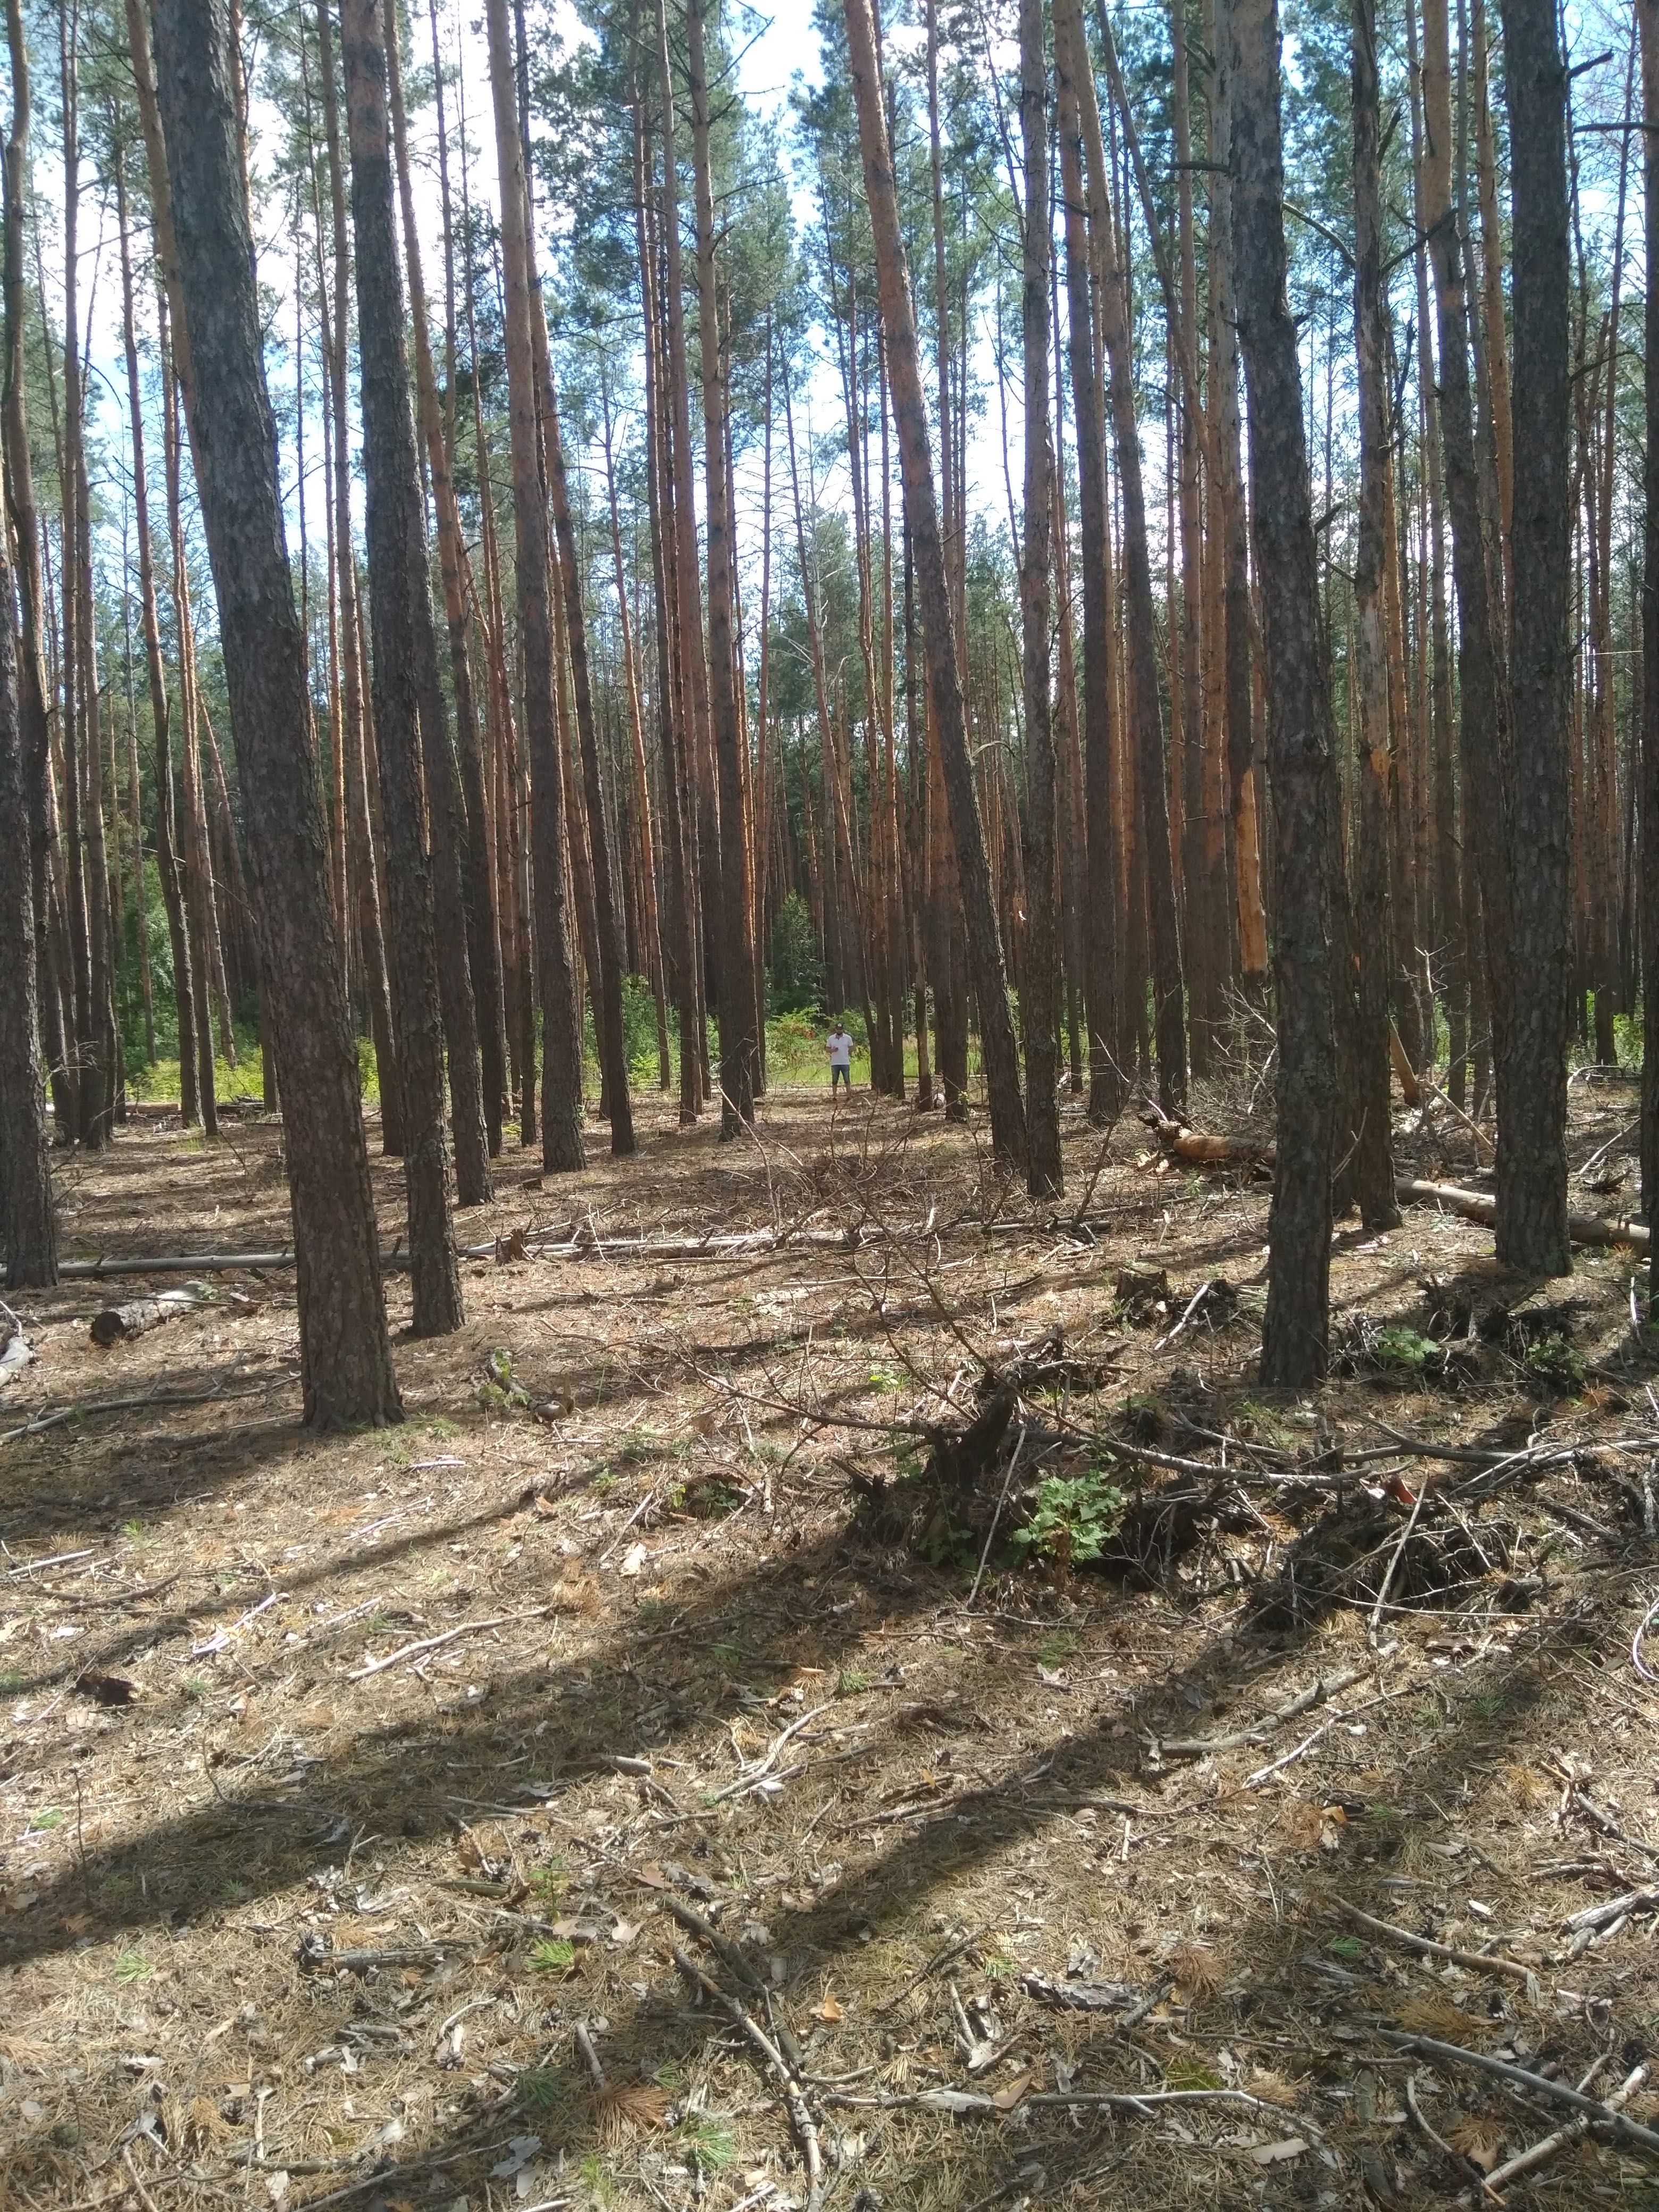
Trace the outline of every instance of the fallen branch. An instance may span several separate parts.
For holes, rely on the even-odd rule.
[[[1652,2153],[1659,2154],[1659,2134],[1631,2120],[1606,2102],[1588,2097],[1562,2082],[1554,2081],[1482,2053],[1432,2039],[1378,2027],[1374,2031],[1382,2040],[1403,2051],[1416,2051],[1449,2063],[1468,2066],[1511,2087],[1589,2116],[1591,2124],[1605,2124],[1621,2140],[1638,2144]]]
[[[717,2002],[760,2051],[779,2081],[789,2117],[806,2163],[809,2188],[806,2212],[817,2212],[824,2194],[822,2154],[816,2129],[800,2082],[775,2044],[744,2007],[677,1945],[671,1948],[675,1964],[688,1980]]]
[[[1441,1183],[1402,1177],[1396,1180],[1396,1195],[1401,1200],[1436,1203],[1472,1221],[1489,1226],[1495,1223],[1497,1208],[1493,1197]],[[1650,1233],[1647,1225],[1628,1219],[1612,1222],[1571,1212],[1567,1216],[1568,1237],[1577,1243],[1601,1246],[1625,1245],[1644,1252],[1649,1249]]]
[[[93,1317],[90,1326],[91,1342],[105,1348],[138,1336],[210,1304],[204,1285],[191,1285],[186,1288],[161,1292],[156,1295],[101,1310]]]
[[[1595,2122],[1582,2116],[1533,2144],[1486,2175],[1483,2185],[1488,2195],[1496,2196],[1504,2185],[1544,2163],[1563,2148],[1587,2135]],[[1637,2066],[1606,2100],[1608,2110],[1617,2110],[1625,2105],[1648,2078],[1649,2068],[1645,2063]]]
[[[345,1675],[348,1681],[366,1679],[407,1660],[445,1646],[467,1634],[482,1632],[513,1623],[543,1617],[556,1609],[550,1604],[516,1613],[462,1624],[434,1636],[406,1644],[391,1654],[370,1661]]]
[[[1217,1738],[1157,1741],[1157,1750],[1164,1756],[1200,1757],[1218,1752],[1250,1747],[1262,1741],[1283,1724],[1363,1679],[1372,1669],[1369,1664],[1344,1669],[1331,1676],[1320,1678],[1308,1689],[1248,1728]],[[1379,1659],[1388,1656],[1387,1650],[1376,1655]]]
[[[1494,1972],[1529,1983],[1535,1979],[1533,1971],[1522,1963],[1489,1954],[1468,1951],[1414,1933],[1376,1918],[1344,1899],[1334,1899],[1334,1911],[1368,1930],[1421,1954],[1444,1960],[1470,1969]]]

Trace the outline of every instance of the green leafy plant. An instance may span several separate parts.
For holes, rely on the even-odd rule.
[[[1212,2091],[1223,2087],[1221,2078],[1212,2068],[1197,2059],[1181,2058],[1171,2061],[1165,2070],[1168,2086],[1174,2090],[1197,2091]]]
[[[1444,1350],[1437,1341],[1402,1325],[1392,1325],[1378,1329],[1370,1339],[1368,1348],[1371,1361],[1379,1367],[1417,1374],[1437,1372],[1444,1363]]]
[[[0,1695],[11,1695],[21,1691],[25,1686],[25,1677],[21,1671],[15,1669],[0,1670]]]
[[[55,1807],[42,1808],[34,1816],[32,1825],[36,1831],[49,1831],[57,1829],[64,1824],[65,1814],[62,1809]]]
[[[1577,1396],[1583,1395],[1589,1377],[1585,1358],[1571,1345],[1563,1334],[1553,1333],[1538,1337],[1526,1347],[1523,1364],[1528,1375],[1564,1395]]]
[[[1348,1961],[1362,1960],[1366,1954],[1366,1947],[1358,1938],[1352,1936],[1341,1936],[1332,1940],[1328,1948],[1334,1955]]]
[[[134,1984],[149,1978],[153,1971],[150,1962],[140,1953],[129,1951],[121,1954],[115,1962],[113,1971],[117,1979],[126,1984]]]
[[[1041,1486],[1026,1522],[1011,1538],[1011,1548],[1018,1559],[1043,1558],[1076,1565],[1097,1561],[1120,1524],[1126,1501],[1123,1493],[1096,1468],[1078,1474],[1047,1478]]]
[[[533,1972],[548,1974],[565,1974],[574,1964],[575,1950],[573,1942],[561,1938],[547,1938],[539,1941],[532,1946],[528,1955],[528,1963]]]
[[[562,1895],[568,1887],[569,1878],[562,1862],[556,1859],[535,1869],[529,1875],[529,1887],[535,1895],[546,1902]]]
[[[487,1357],[485,1378],[477,1385],[477,1401],[485,1411],[511,1414],[528,1410],[531,1403],[530,1393],[515,1379],[511,1352],[500,1346],[492,1349]]]
[[[1073,1631],[1059,1630],[1048,1634],[1038,1648],[1037,1657],[1040,1664],[1050,1669],[1057,1668],[1075,1654],[1079,1647],[1079,1638]]]

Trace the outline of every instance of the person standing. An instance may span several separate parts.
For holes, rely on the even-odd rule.
[[[853,1039],[840,1019],[826,1039],[826,1049],[831,1074],[832,1100],[842,1085],[845,1085],[850,1101],[851,1087],[850,1077]]]

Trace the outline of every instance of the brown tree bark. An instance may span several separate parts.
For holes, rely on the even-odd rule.
[[[401,1416],[380,1281],[377,1237],[352,1043],[329,902],[326,829],[314,762],[307,738],[304,661],[283,539],[275,429],[265,386],[252,247],[242,194],[226,16],[217,0],[155,0],[156,59],[179,265],[193,358],[204,371],[191,394],[200,496],[215,582],[244,797],[261,972],[275,1030],[288,1137],[285,1150],[294,1213],[305,1419],[315,1426],[386,1422]]]
[[[1389,976],[1391,943],[1389,784],[1394,769],[1384,599],[1389,442],[1379,136],[1379,97],[1374,0],[1354,0],[1352,69],[1354,211],[1354,322],[1359,404],[1360,484],[1355,575],[1358,818],[1352,844],[1356,1000],[1352,1040],[1356,1063],[1352,1087],[1354,1192],[1365,1227],[1390,1227],[1398,1223],[1390,1125]]]
[[[1659,284],[1646,283],[1644,318],[1644,453],[1643,472],[1643,550],[1641,612],[1642,690],[1639,750],[1642,892],[1639,914],[1644,1042],[1641,1103],[1641,1196],[1649,1223],[1659,1227]],[[1659,0],[1635,0],[1640,53],[1644,235],[1659,239]],[[1650,1313],[1659,1299],[1659,1236],[1651,1239],[1648,1286]]]
[[[57,1280],[56,1230],[50,1170],[48,1122],[40,1048],[28,805],[17,676],[13,580],[0,532],[0,945],[9,949],[0,962],[0,1226],[7,1289],[52,1286]]]
[[[1569,495],[1570,282],[1565,131],[1567,80],[1553,0],[1503,0],[1506,86],[1511,141],[1514,316],[1514,580],[1510,663],[1511,713],[1507,846],[1511,993],[1498,1060],[1497,1254],[1504,1265],[1553,1276],[1571,1272],[1565,1139],[1572,958],[1569,872],[1568,692],[1571,678],[1568,578],[1573,514]]]
[[[1034,1199],[1057,1197],[1063,1188],[1059,1121],[1058,992],[1060,962],[1056,865],[1056,769],[1050,672],[1050,620],[1053,490],[1048,410],[1051,240],[1048,88],[1043,0],[1021,0],[1019,13],[1020,102],[1024,183],[1022,270],[1023,352],[1025,390],[1023,546],[1019,579],[1027,790],[1025,882],[1027,929],[1021,996],[1027,1088],[1027,1188]]]
[[[544,1018],[543,1156],[548,1172],[580,1170],[586,1163],[581,1121],[581,1034],[566,896],[566,831],[553,692],[556,678],[549,595],[551,571],[545,495],[541,473],[527,235],[528,207],[506,0],[486,0],[497,165],[501,182],[509,407],[517,551],[516,573],[520,640],[524,662],[524,716],[532,781],[532,878],[539,988]]]
[[[1276,0],[1227,0],[1231,64],[1235,245],[1239,329],[1248,384],[1253,532],[1261,596],[1275,846],[1274,959],[1279,1060],[1275,1182],[1269,1220],[1268,1289],[1261,1371],[1264,1383],[1300,1388],[1326,1371],[1337,1073],[1334,937],[1340,890],[1338,801],[1329,694],[1321,641],[1317,567],[1297,329],[1286,299],[1279,34]]]
[[[734,680],[732,518],[726,464],[724,392],[720,369],[712,179],[709,143],[710,109],[704,50],[704,0],[690,0],[686,16],[692,124],[700,348],[704,418],[710,719],[718,776],[720,815],[720,876],[722,917],[719,1018],[722,1139],[735,1138],[753,1118],[760,1047],[750,978],[754,959],[745,868],[746,830],[743,764]]]
[[[167,921],[173,969],[181,1096],[181,1118],[188,1127],[200,1116],[191,948],[177,848],[169,703],[161,635],[152,544],[124,164],[118,161],[117,176],[124,347],[126,368],[141,617],[152,720],[157,867]]]
[[[1185,988],[1170,841],[1163,726],[1158,693],[1158,652],[1139,427],[1136,413],[1127,260],[1112,215],[1112,196],[1091,69],[1079,68],[1075,74],[1088,184],[1091,234],[1105,257],[1099,301],[1122,512],[1122,558],[1128,667],[1127,692],[1151,936],[1154,1033],[1160,1099],[1166,1111],[1178,1115],[1184,1104],[1187,1082]]]
[[[378,0],[341,0],[341,33],[351,175],[351,203],[357,297],[374,724],[386,824],[393,931],[392,974],[406,1135],[405,1166],[415,1334],[429,1337],[453,1332],[465,1318],[452,1218],[453,1184],[445,1121],[444,1054],[432,863],[423,817],[422,720],[437,685],[425,524],[410,405],[386,97],[386,64]]]
[[[407,147],[400,57],[395,23],[389,23],[384,47],[415,359],[416,404],[432,487],[455,716],[454,744],[436,675],[436,658],[422,669],[422,736],[431,829],[446,1036],[448,1041],[458,1198],[462,1206],[483,1202],[493,1194],[487,1160],[500,1153],[504,1095],[500,948],[489,854],[483,760],[469,651],[463,574],[466,556],[453,475],[451,445],[438,397]]]
[[[0,252],[0,297],[3,301],[4,357],[0,380],[0,433],[3,438],[5,495],[16,552],[15,580],[21,620],[17,656],[18,710],[25,795],[28,811],[32,947],[36,967],[37,1003],[60,1143],[74,1142],[76,1097],[68,1075],[58,974],[67,951],[61,927],[53,932],[52,866],[60,849],[58,810],[52,763],[45,668],[45,594],[25,395],[25,332],[24,261],[28,139],[31,125],[30,73],[21,0],[8,0],[7,17],[13,108],[5,145],[3,174],[3,246]]]
[[[902,233],[869,0],[846,0],[846,14],[866,188],[874,238],[881,306],[929,674],[967,922],[969,962],[976,992],[994,1151],[1010,1165],[1024,1165],[1027,1140],[1018,1057],[990,871],[972,772],[951,608],[947,585],[908,267]]]

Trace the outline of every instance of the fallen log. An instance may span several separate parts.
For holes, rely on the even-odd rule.
[[[1149,1101],[1138,1117],[1154,1133],[1165,1156],[1188,1164],[1210,1165],[1272,1166],[1273,1160],[1273,1147],[1199,1132],[1164,1114],[1155,1103]]]
[[[137,1337],[211,1303],[204,1285],[195,1283],[183,1289],[169,1291],[99,1311],[93,1318],[89,1330],[94,1345],[105,1348]]]
[[[1396,1193],[1401,1200],[1437,1203],[1469,1220],[1491,1227],[1496,1221],[1496,1200],[1491,1196],[1432,1182],[1402,1177],[1396,1180]],[[1567,1217],[1570,1239],[1577,1243],[1599,1246],[1627,1245],[1641,1252],[1649,1249],[1650,1232],[1647,1225],[1627,1218],[1612,1221],[1571,1212]]]

